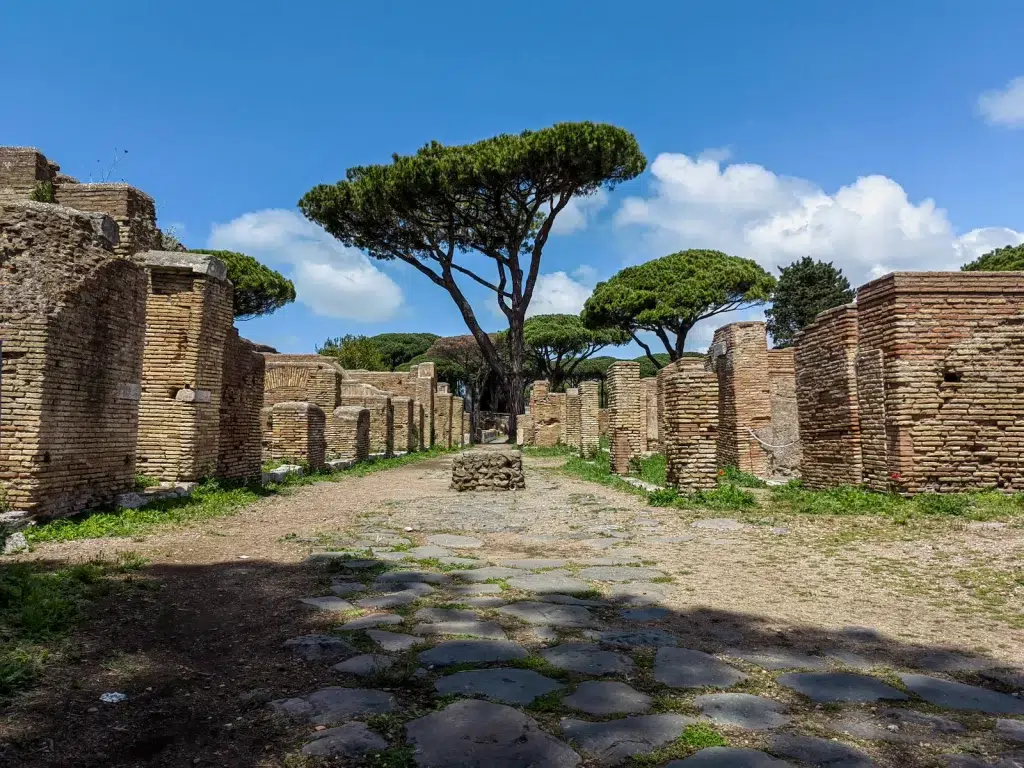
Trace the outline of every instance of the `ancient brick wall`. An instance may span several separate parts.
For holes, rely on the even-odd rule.
[[[540,447],[552,447],[566,441],[566,394],[549,392],[549,383],[545,380],[534,382],[531,394],[530,412],[533,436],[528,444]]]
[[[420,403],[423,409],[423,430],[421,438],[421,448],[428,448],[434,446],[434,438],[433,427],[435,419],[435,391],[437,383],[435,363],[420,363],[416,368],[416,398]]]
[[[152,250],[160,250],[162,238],[156,224],[156,213],[154,200],[143,192],[129,185],[121,183],[94,183],[76,184],[61,184],[55,187],[55,198],[59,204],[79,210],[107,214],[118,224],[121,239],[115,250],[119,255],[130,256]]]
[[[113,243],[117,238],[116,225],[109,218],[38,202],[0,203],[0,339],[2,343],[0,407],[0,483],[6,486],[10,506],[44,517],[68,515],[104,502],[134,485],[136,440],[145,320],[146,275],[139,266],[115,256]],[[21,171],[7,168],[8,179]]]
[[[326,412],[330,412],[341,403],[341,385],[344,373],[336,361],[324,356],[313,354],[266,354],[265,405],[273,405],[279,402],[292,402],[305,401],[317,404]]]
[[[865,483],[875,489],[893,488],[903,492],[963,490],[994,487],[1024,491],[1024,435],[1019,428],[1024,416],[1024,273],[920,273],[894,273],[860,287],[857,294],[859,337],[857,384]]]
[[[265,364],[264,356],[258,352],[255,344],[240,337],[237,329],[231,328],[225,338],[221,387],[219,436],[218,476],[227,479],[246,480],[260,477],[262,459],[260,413],[263,407]]]
[[[581,447],[581,400],[579,388],[571,388],[566,391],[565,420],[565,445],[579,451]]]
[[[326,431],[325,414],[319,406],[305,402],[290,402],[264,407],[261,412],[261,421],[263,436],[263,461],[284,461],[307,464],[311,471],[324,469],[326,452]]]
[[[447,384],[438,383],[434,398],[434,422],[433,427],[434,445],[446,448],[451,448],[452,422],[452,395],[447,392]]]
[[[328,459],[339,459],[351,461],[365,461],[370,453],[370,410],[361,406],[338,406],[326,419],[326,454]]]
[[[208,255],[182,253],[148,252],[143,259],[147,266],[149,288],[146,303],[146,331],[137,451],[137,472],[165,481],[193,481],[216,474],[218,460],[221,389],[225,340],[233,322],[232,291],[223,263]]]
[[[414,399],[406,396],[392,394],[391,401],[393,417],[393,451],[409,452],[417,449],[413,442],[416,436],[416,430],[414,422]]]
[[[658,382],[656,377],[648,377],[640,380],[644,390],[642,396],[645,413],[642,419],[642,451],[655,453],[661,451],[659,436],[659,415]]]
[[[630,361],[619,361],[610,366],[606,377],[609,401],[610,466],[613,472],[619,474],[628,473],[630,460],[640,455],[642,448],[642,434],[646,416],[645,387],[641,384],[639,363]]]
[[[609,435],[610,417],[610,410],[606,407],[604,408],[599,408],[598,418],[599,428],[599,437],[606,437]]]
[[[860,443],[860,426],[855,365],[858,335],[857,310],[855,304],[848,304],[822,313],[797,336],[795,351],[795,373],[799,436],[802,447],[801,479],[807,487],[818,489],[842,485],[860,485],[862,478],[862,465]]]
[[[457,396],[452,396],[452,447],[461,447],[464,442],[464,421],[465,417],[464,406],[464,398]]]
[[[802,447],[800,440],[796,393],[795,360],[793,348],[767,350],[770,391],[770,429],[767,438],[762,437],[771,447],[766,449],[769,461],[768,472],[773,476],[795,476],[801,472]]]
[[[750,432],[756,433],[763,441],[771,443],[771,399],[768,354],[764,322],[742,322],[729,324],[716,330],[711,350],[714,368],[719,378],[719,394],[718,459],[720,468],[730,466],[760,476],[768,476],[771,470],[769,456],[764,446]]]
[[[583,455],[589,457],[597,452],[600,444],[600,417],[599,398],[600,384],[595,381],[584,381],[579,384],[580,414],[580,448]]]
[[[394,414],[390,394],[367,384],[362,384],[351,381],[342,381],[340,385],[340,399],[342,405],[359,405],[367,408],[370,413],[370,454],[391,455],[394,449]]]
[[[534,437],[533,419],[531,414],[519,414],[517,420],[517,430],[516,441],[519,446],[532,446]]]
[[[53,183],[57,166],[51,164],[43,154],[33,147],[21,147],[1,146],[0,151],[0,198],[9,202],[27,201],[37,184],[44,182]]]
[[[703,360],[696,358],[684,358],[663,368],[657,376],[663,399],[662,422],[663,448],[666,459],[666,479],[668,484],[688,491],[714,488],[717,483],[718,462],[717,458],[718,444],[717,430],[719,418],[719,378],[716,373],[707,369]]]

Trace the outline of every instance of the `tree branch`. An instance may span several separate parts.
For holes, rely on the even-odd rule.
[[[510,295],[506,293],[498,286],[492,284],[481,278],[471,271],[453,262],[450,265],[452,269],[466,275],[483,286],[495,292],[500,296],[503,295],[511,297]]]
[[[641,340],[635,332],[630,332],[631,338],[644,350],[645,354],[655,367],[656,369],[660,369],[664,366],[657,359],[652,352],[649,346]]]

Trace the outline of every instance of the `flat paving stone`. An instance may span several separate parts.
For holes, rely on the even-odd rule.
[[[561,721],[563,735],[599,766],[617,766],[626,761],[630,756],[650,752],[672,742],[681,735],[685,727],[695,722],[694,718],[676,714],[659,714],[624,718],[603,722],[590,722],[567,718]]]
[[[406,739],[414,749],[414,759],[418,768],[576,768],[581,758],[566,744],[540,729],[536,722],[521,712],[508,706],[479,700],[456,701],[444,709],[408,723],[406,727]]]
[[[415,559],[428,559],[454,556],[454,552],[445,548],[433,545],[426,545],[415,547],[408,550],[408,554]]]
[[[402,633],[397,633],[381,630],[372,629],[366,631],[367,636],[380,646],[384,650],[394,652],[399,652],[404,651],[422,642],[421,638]]]
[[[471,568],[474,567],[483,566],[484,562],[474,558],[461,557],[457,556],[444,556],[438,558],[439,562],[445,565],[467,567]]]
[[[332,583],[331,590],[335,595],[342,596],[364,592],[368,589],[366,586],[359,582],[336,581]]]
[[[555,593],[542,595],[538,599],[543,602],[567,605],[590,607],[606,607],[608,604],[604,601],[600,600],[579,598],[569,595]]]
[[[386,593],[407,592],[414,592],[420,596],[424,596],[435,592],[435,588],[425,582],[411,581],[375,581],[373,584],[373,589],[378,592]]]
[[[972,755],[959,754],[940,755],[941,764],[947,768],[1020,768],[1024,763],[1024,754],[1010,755],[1002,759],[996,757],[991,760],[980,759]]]
[[[573,709],[594,715],[631,714],[641,714],[650,711],[652,698],[621,682],[615,681],[586,681],[579,684],[573,694],[563,698],[563,703]]]
[[[558,632],[554,627],[548,626],[534,626],[530,628],[534,639],[538,642],[547,645],[552,645],[558,642],[560,639]]]
[[[649,605],[663,603],[666,599],[666,589],[664,585],[647,583],[629,583],[625,584],[615,584],[606,591],[606,598],[614,602],[634,606]]]
[[[325,596],[321,597],[303,598],[300,602],[322,611],[337,612],[350,611],[355,610],[355,606],[349,601],[336,596]]]
[[[495,566],[489,566],[485,567],[451,572],[452,577],[465,581],[478,583],[494,579],[504,580],[522,574],[522,570]]]
[[[728,655],[738,658],[765,669],[774,671],[792,669],[823,670],[827,668],[826,659],[787,649],[765,649],[753,651],[729,651]]]
[[[384,750],[388,747],[388,742],[362,722],[351,722],[339,727],[327,729],[316,733],[316,738],[302,747],[301,752],[306,755],[315,757],[358,758],[372,752]]]
[[[394,625],[403,623],[404,619],[399,615],[387,613],[381,613],[360,617],[346,622],[338,628],[342,631],[356,631],[363,630],[379,626]]]
[[[330,726],[339,725],[353,718],[368,715],[389,713],[397,710],[396,700],[391,694],[381,691],[353,688],[329,687],[314,692],[305,696],[282,699],[270,702],[269,707],[274,711],[307,721],[312,724]]]
[[[381,654],[361,654],[333,666],[332,669],[340,673],[361,676],[371,675],[388,669],[394,664],[394,660],[389,656]]]
[[[379,565],[379,561],[375,560],[357,559],[353,558],[351,553],[342,551],[327,551],[323,552],[312,553],[305,558],[305,562],[317,564],[331,563],[346,567],[352,567],[352,563],[356,563],[355,568],[366,567],[372,567]],[[361,565],[364,563],[369,563],[369,565]]]
[[[650,568],[623,566],[599,566],[582,569],[578,575],[585,580],[622,583],[649,582],[657,578],[663,578],[667,575],[662,571]]]
[[[746,674],[709,654],[691,649],[670,647],[660,647],[656,653],[653,673],[656,681],[675,688],[691,688],[704,687],[727,688],[747,678]]]
[[[636,629],[630,630],[587,631],[583,634],[588,638],[613,647],[628,648],[675,646],[679,646],[679,638],[671,633],[658,629]]]
[[[794,764],[773,757],[764,752],[745,748],[719,747],[712,747],[703,749],[684,759],[671,761],[664,768],[785,768]]]
[[[697,696],[693,703],[713,722],[720,725],[742,728],[750,730],[768,730],[780,727],[788,723],[791,719],[786,715],[787,709],[781,702],[759,696],[741,693],[719,693]]]
[[[641,622],[658,621],[664,619],[669,613],[668,609],[660,607],[648,607],[646,608],[640,608],[628,609],[621,612],[621,618],[626,621],[634,621]]]
[[[477,549],[483,546],[484,542],[477,538],[462,535],[442,534],[428,536],[427,541],[431,544],[443,547],[448,547],[456,549]]]
[[[476,597],[459,598],[457,602],[465,604],[475,608],[496,608],[506,605],[508,601],[502,597],[492,596],[480,596]]]
[[[465,596],[494,595],[503,592],[499,584],[472,584],[471,585],[455,586],[449,590],[452,595],[457,596]]]
[[[421,598],[421,594],[416,591],[410,590],[401,590],[387,594],[355,600],[354,602],[358,607],[369,610],[379,610],[393,608],[411,604]]]
[[[376,581],[380,583],[393,582],[418,582],[432,584],[445,584],[449,583],[451,579],[448,575],[427,571],[413,570],[401,570],[399,571],[391,571],[381,574],[377,577]]]
[[[953,736],[965,733],[968,729],[962,724],[949,718],[908,709],[894,708],[883,708],[874,712],[853,711],[845,713],[841,718],[828,723],[829,729],[837,733],[850,735],[858,739],[899,743],[917,744],[923,741],[933,741],[946,736]]]
[[[929,703],[945,708],[978,711],[990,714],[1024,714],[1024,700],[1012,696],[987,689],[923,675],[909,674],[901,674],[900,678],[907,688]]]
[[[696,537],[691,535],[681,535],[677,536],[657,536],[645,537],[645,541],[656,543],[670,544],[679,543],[695,540]]]
[[[538,697],[563,688],[561,684],[532,670],[498,668],[494,669],[464,671],[440,678],[435,683],[435,687],[439,694],[444,695],[454,694],[479,695],[504,703],[518,705],[528,704]]]
[[[445,609],[433,607],[419,609],[412,617],[421,622],[442,622],[465,621],[476,621],[477,615],[473,610],[457,609]]]
[[[515,571],[519,575],[508,578],[507,582],[510,587],[540,594],[549,593],[577,593],[590,591],[592,587],[586,582],[576,578],[554,572],[545,572],[526,575],[522,575],[522,571]]]
[[[525,601],[508,605],[498,609],[498,613],[516,618],[532,625],[544,625],[568,628],[590,628],[600,626],[599,622],[594,618],[586,607],[559,605],[550,603]]]
[[[782,733],[772,737],[768,747],[774,753],[814,766],[826,766],[830,768],[871,768],[875,764],[867,754],[851,746],[833,740],[786,733]]]
[[[498,623],[483,621],[446,621],[442,622],[417,624],[411,631],[417,635],[430,636],[440,635],[455,636],[460,635],[488,639],[502,640],[508,638],[503,629]]]
[[[608,549],[620,543],[620,539],[609,537],[603,537],[599,538],[595,538],[582,540],[580,543],[593,549],[604,550]]]
[[[381,565],[381,561],[377,559],[341,559],[338,565],[344,569],[353,570],[366,570],[374,568]]]
[[[1009,740],[1024,743],[1024,721],[1000,718],[996,720],[996,725],[994,731],[999,737]]]
[[[967,656],[955,652],[938,650],[924,653],[914,660],[913,665],[918,668],[934,672],[971,672],[993,667],[997,664],[990,660]]]
[[[638,556],[628,556],[618,553],[614,556],[591,558],[584,559],[577,561],[580,565],[587,566],[610,566],[629,565],[635,563],[642,558]]]
[[[387,562],[402,562],[402,561],[415,559],[412,553],[408,551],[390,552],[382,552],[374,550],[374,557],[379,560]]]
[[[702,519],[691,523],[691,527],[700,529],[704,529],[718,532],[743,530],[748,526],[734,519],[728,518],[712,518],[710,519]]]
[[[578,643],[563,644],[539,651],[539,655],[554,667],[583,674],[597,676],[616,674],[625,674],[632,671],[635,667],[634,661],[626,655],[601,649],[599,645],[592,643]]]
[[[885,699],[892,700],[908,700],[907,694],[875,678],[865,675],[846,672],[815,672],[813,673],[788,673],[779,677],[777,682],[781,685],[791,688],[817,702],[871,702]]]
[[[357,649],[344,639],[335,635],[324,635],[320,634],[294,637],[285,641],[284,646],[292,651],[294,655],[307,661],[324,662],[334,662],[348,658],[358,653]]]
[[[561,559],[513,559],[499,561],[499,565],[505,567],[528,570],[555,568],[563,568],[569,561]]]
[[[434,666],[444,666],[463,663],[490,663],[526,658],[529,654],[521,645],[505,640],[452,640],[439,643],[435,646],[420,653],[418,658],[422,664]]]

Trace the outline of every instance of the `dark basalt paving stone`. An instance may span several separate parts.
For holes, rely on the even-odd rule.
[[[361,654],[333,666],[332,669],[340,673],[361,676],[372,675],[386,670],[393,666],[394,661],[391,657],[381,654]]]
[[[456,566],[461,566],[465,568],[470,568],[481,567],[485,565],[484,562],[474,558],[461,557],[457,556],[445,556],[438,558],[439,562],[445,565]]]
[[[605,607],[608,605],[605,601],[579,598],[569,595],[555,593],[542,595],[538,599],[543,602],[565,605],[571,605],[589,607]]]
[[[498,668],[494,669],[462,671],[439,679],[435,682],[435,687],[440,695],[455,694],[480,695],[504,703],[518,705],[528,704],[538,697],[562,688],[561,684],[532,670]]]
[[[508,601],[501,597],[495,597],[482,596],[478,597],[458,598],[457,602],[468,605],[474,608],[496,608],[506,605]]]
[[[779,677],[777,683],[793,689],[816,702],[871,702],[885,699],[892,700],[907,700],[907,694],[874,678],[860,674],[844,672],[822,672],[818,673],[788,673]]]
[[[693,755],[682,760],[675,760],[667,764],[664,768],[785,768],[794,764],[773,757],[761,751],[743,748],[712,747],[700,750]]]
[[[780,727],[788,723],[790,719],[786,714],[787,708],[779,702],[759,696],[741,693],[720,693],[698,696],[694,701],[695,705],[713,722],[720,725],[744,728],[750,730],[768,730]]]
[[[398,607],[410,604],[420,599],[421,595],[417,591],[409,590],[401,590],[394,592],[377,596],[355,600],[355,605],[361,608],[369,610],[378,610]]]
[[[591,586],[587,583],[571,576],[565,575],[555,572],[545,572],[534,574],[522,575],[522,571],[516,571],[518,575],[508,579],[508,585],[513,588],[543,594],[559,593],[557,594],[586,592],[591,590]]]
[[[379,626],[395,625],[403,623],[403,619],[400,615],[385,613],[381,613],[360,617],[346,622],[338,628],[342,631],[356,631],[363,630]]]
[[[660,647],[656,653],[654,669],[654,679],[673,688],[691,688],[704,687],[727,688],[747,678],[746,674],[710,655],[699,651],[684,648]]]
[[[1024,764],[1024,753],[1016,753],[1001,758],[997,757],[991,760],[983,760],[972,755],[958,754],[944,755],[939,758],[946,768],[1021,768]]]
[[[768,748],[775,753],[814,766],[821,766],[829,768],[870,768],[875,765],[869,756],[851,746],[832,740],[785,733],[776,735],[770,740]]]
[[[586,681],[579,684],[574,693],[564,698],[563,703],[573,709],[593,715],[632,714],[640,714],[648,712],[651,706],[651,697],[636,690],[624,683],[615,681]]]
[[[451,581],[448,575],[426,571],[409,570],[407,571],[390,571],[382,574],[377,577],[376,582],[383,584],[389,582],[416,582],[432,584],[446,584]]]
[[[422,642],[421,638],[411,636],[411,635],[372,629],[366,631],[367,636],[380,646],[384,650],[394,652],[400,652],[408,649]]]
[[[923,675],[904,674],[899,676],[908,689],[930,703],[944,708],[978,711],[990,714],[1024,714],[1024,699],[1019,699],[1009,695],[974,686],[949,681]]]
[[[557,668],[578,673],[597,676],[629,673],[635,666],[633,660],[625,655],[601,649],[599,645],[591,643],[568,643],[541,650],[538,655]]]
[[[518,602],[498,609],[498,613],[516,618],[533,625],[546,625],[567,628],[586,628],[599,626],[599,622],[592,616],[586,607],[559,605],[543,602]]]
[[[634,630],[620,630],[598,631],[588,630],[583,634],[588,638],[610,646],[623,648],[679,646],[679,638],[672,634],[660,629],[636,629]]]
[[[727,654],[768,670],[804,669],[811,670],[827,670],[827,664],[824,658],[812,656],[801,652],[785,649],[766,649],[754,651],[729,651]]]
[[[978,671],[996,666],[996,662],[975,657],[970,657],[955,652],[939,650],[923,653],[914,660],[913,666],[933,672],[957,672],[964,671],[969,672]]]
[[[454,636],[461,635],[480,638],[501,640],[508,639],[502,627],[494,622],[476,621],[447,621],[443,622],[417,624],[411,631],[416,634],[425,636],[442,635]]]
[[[466,596],[473,596],[498,594],[502,592],[500,585],[496,584],[473,584],[471,585],[455,586],[449,590],[451,594],[457,597]]]
[[[474,621],[478,618],[476,614],[473,610],[459,609],[446,609],[430,607],[418,610],[413,617],[420,622],[442,622],[465,621]]]
[[[474,549],[481,548],[485,542],[477,538],[460,535],[444,534],[429,535],[427,540],[431,544],[441,547],[449,547],[457,549]]]
[[[304,755],[319,757],[352,758],[361,757],[371,752],[383,750],[388,747],[388,742],[362,722],[352,722],[342,726],[318,732],[315,739],[304,746],[301,750]]]
[[[365,570],[374,568],[380,565],[382,561],[375,559],[350,559],[346,560],[342,559],[338,564],[340,567],[351,570]]]
[[[480,583],[492,579],[507,579],[522,574],[522,570],[493,566],[451,572],[451,576],[464,581]]]
[[[672,742],[681,735],[686,726],[695,722],[694,718],[676,714],[660,714],[618,719],[605,722],[590,722],[566,718],[561,721],[563,735],[599,766],[617,766],[626,761],[630,756],[650,752]]]
[[[350,602],[339,597],[335,596],[326,596],[322,597],[304,598],[299,601],[304,604],[323,611],[338,612],[350,611],[355,610],[355,606]]]
[[[666,590],[663,584],[640,583],[636,584],[616,584],[607,591],[606,598],[613,602],[634,606],[642,606],[663,603],[666,598],[665,594]]]
[[[336,662],[358,654],[358,650],[345,640],[335,635],[306,635],[291,638],[285,641],[284,646],[291,649],[293,654],[307,661],[328,662]]]
[[[444,666],[463,663],[490,663],[524,658],[529,655],[525,648],[508,641],[478,640],[453,640],[440,643],[434,647],[420,653],[418,658],[423,665]]]
[[[540,729],[536,722],[524,714],[508,706],[477,700],[465,700],[453,703],[444,709],[408,723],[406,727],[407,741],[415,748],[414,759],[418,768],[576,768],[581,758],[566,744]]]
[[[270,702],[269,707],[274,711],[307,721],[315,725],[335,726],[359,716],[388,713],[397,710],[397,704],[393,696],[386,692],[354,688],[328,687],[302,697],[287,698]]]
[[[504,567],[529,570],[556,568],[562,568],[567,564],[568,560],[556,559],[514,559],[512,560],[500,560],[498,564]]]
[[[439,546],[431,545],[415,547],[407,551],[408,555],[415,559],[420,560],[454,556],[454,552]]]
[[[628,621],[646,622],[653,621],[658,621],[665,618],[669,613],[668,609],[660,607],[649,607],[647,608],[638,608],[625,610],[620,613],[623,620]]]
[[[376,548],[373,553],[376,559],[387,562],[402,562],[402,561],[414,559],[413,555],[409,552],[406,551],[394,552],[387,551],[383,552]]]
[[[374,581],[373,588],[375,591],[387,594],[399,592],[413,592],[421,596],[429,595],[435,592],[435,588],[425,582],[411,581]]]
[[[830,730],[864,740],[916,744],[922,741],[932,741],[947,736],[953,736],[965,733],[968,729],[957,721],[940,716],[908,709],[884,708],[874,713],[859,711],[848,712],[843,717],[828,724]]]
[[[1024,743],[1024,721],[1019,720],[1003,719],[998,719],[994,730],[997,735],[1004,739]]]
[[[582,569],[578,575],[586,580],[596,581],[629,583],[636,582],[649,582],[656,578],[662,578],[666,576],[664,572],[651,568],[623,566],[600,566]]]
[[[332,583],[331,590],[336,596],[343,596],[351,594],[365,592],[367,588],[364,584],[357,582],[337,581]]]

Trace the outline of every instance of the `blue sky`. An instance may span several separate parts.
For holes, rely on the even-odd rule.
[[[348,166],[388,161],[392,152],[408,153],[432,139],[455,144],[568,120],[608,121],[633,131],[651,163],[645,175],[604,197],[580,202],[546,251],[536,309],[575,311],[594,283],[623,267],[685,247],[716,247],[775,267],[807,253],[839,263],[856,284],[889,269],[950,268],[993,246],[1024,241],[1024,109],[1023,4],[1012,0],[829,3],[813,2],[451,2],[134,2],[12,2],[0,10],[1,144],[34,145],[83,182],[104,174],[115,149],[128,151],[110,178],[129,182],[155,197],[161,228],[173,227],[187,245],[246,249],[297,280],[300,301],[271,317],[242,323],[242,334],[290,352],[308,350],[329,335],[401,331],[466,332],[448,296],[402,265],[372,264],[318,232],[296,215],[295,203],[312,184],[340,179]],[[482,323],[496,330],[501,322],[488,295],[472,291]],[[711,327],[694,331],[689,346],[705,345]]]

